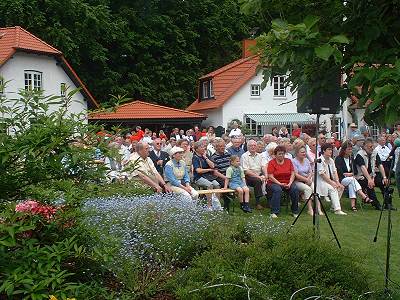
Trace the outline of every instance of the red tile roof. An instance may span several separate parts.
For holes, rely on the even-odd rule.
[[[197,111],[219,108],[220,107],[249,80],[256,74],[256,69],[259,64],[259,56],[249,56],[251,57],[242,58],[219,69],[201,77],[200,81],[208,78],[213,79],[214,99],[200,101],[198,99],[191,104],[186,110]]]
[[[0,28],[0,65],[4,64],[15,52],[17,50],[23,50],[31,52],[49,54],[62,56],[62,52],[51,46],[22,28],[18,26],[15,27]]]
[[[64,69],[74,82],[76,84],[81,87],[83,91],[95,107],[99,107],[99,105],[86,87],[76,73],[68,63],[64,57],[61,51],[58,50],[32,34],[19,26],[14,27],[0,28],[0,67],[5,63],[18,51],[30,52],[55,56],[59,60],[60,60]]]
[[[206,119],[207,117],[203,114],[178,109],[154,104],[136,100],[129,103],[123,104],[117,107],[116,111],[110,112],[100,112],[94,113],[89,116],[89,119],[94,120],[105,120],[109,119],[122,120],[128,120],[157,119]]]

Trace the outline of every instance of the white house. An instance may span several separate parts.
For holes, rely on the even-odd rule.
[[[263,80],[261,71],[256,72],[259,65],[259,58],[248,51],[248,47],[256,42],[252,40],[244,40],[242,58],[215,71],[201,77],[199,83],[198,98],[186,109],[208,115],[208,119],[202,124],[207,125],[228,127],[232,119],[239,119],[250,128],[253,135],[261,135],[271,132],[272,127],[285,125],[290,129],[292,122],[301,125],[315,123],[315,116],[304,113],[297,113],[297,92],[292,94],[289,87],[284,86],[285,76],[275,76],[272,82],[268,83],[265,89],[261,91],[261,84]],[[344,133],[344,129],[352,122],[347,111],[348,104],[344,103],[342,110],[336,115],[321,115],[320,122],[326,126],[327,131]]]
[[[22,89],[38,89],[43,90],[43,95],[65,96],[65,87],[69,90],[80,88],[80,91],[74,95],[69,110],[72,113],[79,113],[86,112],[88,108],[97,108],[98,104],[94,98],[70,65],[66,60],[61,52],[27,31],[17,25],[16,27],[0,28],[0,78],[6,82],[5,86],[0,92],[9,99],[14,99],[18,97],[17,93]],[[56,109],[55,106],[50,109]]]

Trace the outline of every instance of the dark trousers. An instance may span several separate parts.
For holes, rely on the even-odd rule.
[[[363,191],[367,194],[370,199],[373,200],[372,205],[377,208],[380,208],[380,203],[377,198],[374,188],[372,189],[371,190],[368,186],[368,180],[365,178],[357,180],[361,186]],[[382,181],[383,179],[380,173],[376,175],[374,179],[375,187],[376,187],[380,188],[382,193],[384,192],[384,186]]]
[[[384,168],[386,177],[389,178],[390,168],[392,165],[392,160],[388,160],[386,161],[382,161],[382,164]]]
[[[291,185],[290,189],[284,189],[279,185],[274,183],[274,184],[269,185],[270,190],[272,191],[271,206],[271,213],[278,214],[279,214],[280,210],[280,205],[282,193],[284,192],[288,193],[291,200],[291,209],[292,213],[297,214],[298,212],[299,192],[295,184]]]
[[[261,179],[252,176],[246,175],[245,178],[247,185],[254,188],[254,191],[257,204],[259,204],[259,199],[263,196],[262,185],[263,183]]]

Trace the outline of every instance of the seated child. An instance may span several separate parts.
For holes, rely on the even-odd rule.
[[[239,196],[239,200],[241,204],[241,207],[244,212],[251,212],[251,208],[249,206],[249,188],[247,187],[244,179],[245,177],[243,169],[240,165],[240,159],[237,155],[232,155],[230,159],[230,165],[226,172],[225,188],[229,187],[229,188],[237,191]]]

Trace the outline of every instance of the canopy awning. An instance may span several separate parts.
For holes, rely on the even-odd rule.
[[[285,125],[293,123],[302,124],[311,124],[315,122],[315,120],[310,114],[304,113],[281,113],[279,114],[245,114],[246,117],[251,119],[259,125]]]

